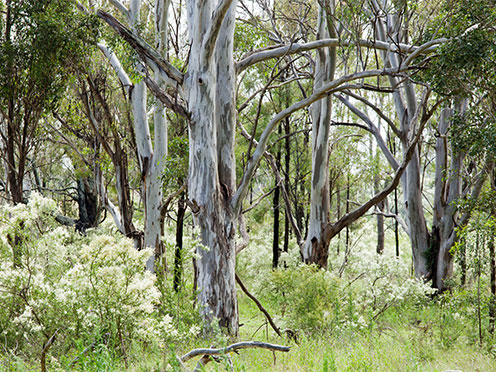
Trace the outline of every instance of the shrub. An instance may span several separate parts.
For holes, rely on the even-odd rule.
[[[155,308],[160,295],[154,284],[156,276],[144,270],[146,261],[151,254],[149,250],[138,251],[134,249],[132,240],[119,236],[99,235],[95,231],[86,238],[57,225],[54,216],[57,210],[54,202],[34,193],[27,205],[7,206],[0,207],[0,291],[2,298],[0,305],[0,336],[5,349],[32,358],[36,353],[44,358],[50,339],[61,347],[70,348],[75,339],[85,339],[88,344],[103,342],[124,352],[132,339],[153,340],[160,336],[163,325],[157,320]]]

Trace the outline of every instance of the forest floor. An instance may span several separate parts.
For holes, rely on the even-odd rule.
[[[244,294],[240,294],[240,319],[241,325],[239,341],[254,340],[290,346],[291,350],[287,353],[273,352],[260,349],[246,349],[230,356],[234,371],[257,372],[275,371],[314,372],[440,372],[451,370],[466,372],[496,372],[496,359],[488,350],[471,341],[462,331],[452,331],[441,334],[429,320],[436,308],[423,309],[412,322],[412,313],[404,317],[397,313],[388,315],[372,329],[355,332],[342,333],[338,335],[328,334],[298,335],[298,344],[284,337],[280,339],[265,322],[263,316],[252,302]],[[209,363],[204,371],[230,371],[229,362],[225,360],[218,363]],[[179,356],[193,348],[213,346],[198,340],[188,345],[184,345],[176,351]],[[151,371],[147,366],[152,366],[149,362],[142,363],[138,362],[128,370],[133,371]],[[193,360],[186,365],[193,370],[197,360]]]
[[[352,332],[342,332],[338,334],[315,333],[310,335],[299,334],[297,343],[284,337],[280,339],[265,323],[263,316],[252,302],[244,294],[240,293],[240,336],[236,341],[254,340],[291,346],[289,353],[272,352],[260,349],[246,349],[231,355],[234,371],[257,372],[278,371],[323,372],[440,372],[451,370],[466,372],[496,372],[496,360],[493,353],[475,342],[459,327],[443,333],[432,321],[435,307],[423,309],[416,314],[402,314],[396,311],[384,316],[373,328]],[[122,359],[112,356],[108,351],[95,349],[71,367],[62,366],[66,363],[51,363],[61,367],[49,368],[50,371],[118,372],[123,371],[139,372],[180,371],[171,367],[169,363],[173,358],[172,353],[165,355],[158,352],[144,351],[141,345],[135,345],[134,350],[129,350],[127,364]],[[20,361],[8,360],[0,354],[0,371],[39,371],[39,363],[28,365]],[[210,344],[208,340],[197,339],[179,346],[175,353],[180,355],[194,348],[225,345]],[[218,363],[209,363],[204,371],[230,371],[231,367],[226,359]],[[193,371],[196,360],[192,360],[186,365]],[[229,340],[218,341],[229,345]]]

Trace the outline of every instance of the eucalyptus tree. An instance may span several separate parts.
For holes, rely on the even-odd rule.
[[[330,218],[329,166],[329,138],[331,122],[332,102],[332,96],[330,95],[313,104],[312,111],[312,167],[311,190],[309,223],[307,237],[302,249],[302,257],[305,263],[314,263],[322,267],[327,267],[329,244],[330,239],[326,238],[326,231]],[[334,79],[336,68],[336,46],[317,50],[317,58],[314,75],[314,90],[317,90],[325,84]],[[335,7],[334,0],[329,1],[320,1],[318,9],[317,40],[332,38],[336,38],[337,34],[334,21]]]
[[[149,108],[147,94],[147,86],[156,91],[160,90],[164,83],[159,77],[160,73],[158,67],[152,68],[152,78],[139,60],[128,71],[113,49],[99,41],[98,46],[114,69],[128,95],[132,110],[134,132],[141,175],[141,194],[144,206],[144,246],[154,248],[154,253],[147,262],[147,269],[154,272],[156,260],[161,257],[165,260],[163,253],[164,248],[161,238],[162,177],[167,151],[167,126],[164,103],[157,99],[153,98],[153,121],[148,121],[148,115]],[[161,58],[165,58],[166,48],[168,40],[168,14],[171,0],[157,0],[153,9],[146,8],[142,9],[142,0],[131,0],[128,8],[118,0],[109,1],[120,13],[133,32],[139,34],[141,29],[145,28],[146,24],[142,17],[145,11],[154,18],[153,25],[157,54]],[[116,210],[107,204],[108,209]],[[136,77],[134,82],[131,77]],[[95,6],[91,1],[90,5]]]
[[[420,143],[401,181],[407,218],[406,230],[410,238],[416,276],[432,282],[434,287],[444,290],[453,270],[452,248],[456,239],[456,228],[465,226],[471,213],[458,213],[455,203],[462,198],[477,199],[484,181],[484,165],[479,167],[458,148],[453,141],[453,122],[462,120],[467,109],[477,101],[472,98],[481,75],[476,75],[477,68],[487,57],[487,39],[482,40],[478,33],[487,28],[492,11],[481,2],[474,8],[462,2],[439,5],[438,17],[430,27],[419,27],[413,31],[409,29],[407,20],[413,24],[413,12],[422,12],[422,6],[410,10],[407,3],[380,2],[373,0],[370,4],[374,32],[379,41],[391,40],[398,44],[416,33],[417,38],[430,39],[432,44],[441,43],[437,58],[432,60],[426,59],[426,73],[413,77],[405,76],[401,79],[390,75],[388,79],[391,87],[396,115],[396,120],[369,100],[352,92],[345,92],[348,96],[362,104],[387,123],[390,131],[398,138],[404,152],[410,144],[407,135],[417,124],[419,106],[424,105],[427,99],[425,92],[428,87],[436,92],[434,107],[444,105],[435,128],[437,135],[434,151],[435,175],[433,205],[432,210],[433,222],[431,231],[427,226],[426,209],[423,202],[423,174]],[[347,98],[340,94],[339,99],[366,124],[391,167],[397,169],[398,163],[378,128],[365,110],[360,109]],[[381,56],[387,66],[400,66],[406,57],[389,51],[382,51]],[[473,53],[472,45],[486,46]],[[424,3],[425,11],[432,11],[430,4]],[[436,30],[419,34],[419,29]],[[419,88],[422,84],[424,93],[420,94]]]
[[[169,108],[186,117],[189,122],[189,157],[188,202],[200,231],[200,237],[205,249],[198,249],[197,271],[198,275],[199,300],[204,318],[210,322],[214,317],[233,334],[238,332],[238,315],[235,282],[235,233],[236,223],[255,171],[266,151],[270,136],[277,124],[292,114],[337,91],[362,87],[356,81],[373,77],[402,73],[409,69],[414,56],[394,68],[386,68],[358,71],[324,83],[309,96],[274,115],[265,128],[258,141],[254,142],[254,152],[247,162],[240,180],[236,186],[235,171],[235,119],[236,77],[240,72],[261,61],[319,48],[355,45],[418,54],[426,50],[426,45],[416,47],[364,40],[346,40],[331,38],[302,44],[278,45],[271,48],[255,51],[236,63],[233,57],[233,39],[235,20],[236,0],[208,0],[200,2],[191,0],[186,2],[189,54],[186,63],[188,73],[182,73],[134,32],[108,13],[99,10],[98,15],[108,23],[135,49],[141,60],[151,69],[159,72],[159,76],[167,86],[167,90],[159,89],[148,79],[144,79],[153,94]],[[358,218],[395,188],[408,160],[413,154],[415,146],[410,145],[404,159],[393,179],[391,185],[366,203],[332,226],[334,233],[345,227],[345,222]],[[419,131],[411,131],[410,136],[411,143],[416,143],[420,137]],[[421,106],[418,117],[428,114],[429,108]],[[419,120],[419,130],[425,124],[425,120]]]

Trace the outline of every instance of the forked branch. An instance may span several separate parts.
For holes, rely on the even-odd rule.
[[[213,356],[224,355],[238,350],[252,348],[260,348],[269,350],[273,351],[286,352],[290,352],[290,347],[286,346],[279,345],[256,341],[246,341],[233,344],[223,348],[201,348],[192,350],[180,358],[183,363],[195,357],[200,356],[206,356],[204,355]]]

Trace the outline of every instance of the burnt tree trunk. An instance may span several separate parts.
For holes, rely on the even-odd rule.
[[[176,225],[176,243],[174,259],[173,286],[175,292],[178,292],[180,286],[182,274],[183,260],[183,241],[184,219],[186,211],[185,198],[184,192],[180,198],[178,202],[177,218]]]

